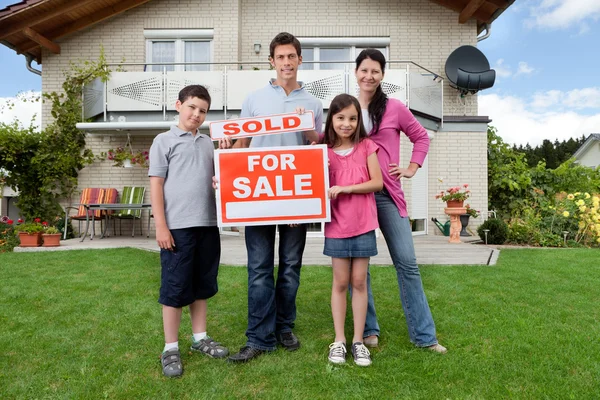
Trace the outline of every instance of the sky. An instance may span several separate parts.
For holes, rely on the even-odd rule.
[[[490,37],[478,43],[478,47],[486,56],[497,75],[494,87],[478,93],[479,115],[488,116],[506,143],[540,145],[544,139],[560,141],[600,132],[600,4],[600,0],[517,0],[492,25]],[[12,110],[1,106],[18,93],[30,91],[39,92],[41,88],[41,78],[25,69],[25,58],[0,44],[0,122],[10,122],[16,117],[22,121],[30,121],[33,115],[39,111],[39,105],[18,103]],[[15,0],[0,0],[0,9],[17,1]],[[43,68],[33,63],[36,69]]]

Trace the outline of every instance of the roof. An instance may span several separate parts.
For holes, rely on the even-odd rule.
[[[583,155],[591,145],[595,142],[600,141],[600,133],[593,133],[588,136],[588,137],[584,143],[577,149],[573,155],[576,159],[580,159],[578,158]]]
[[[0,10],[0,42],[20,54],[28,55],[35,59],[38,63],[42,63],[42,46],[53,53],[60,53],[60,45],[55,42],[59,38],[69,35],[148,2],[149,0],[24,0]],[[477,20],[478,33],[484,30],[486,24],[490,24],[504,12],[515,0],[429,0],[458,13],[457,22],[462,24],[473,19]]]

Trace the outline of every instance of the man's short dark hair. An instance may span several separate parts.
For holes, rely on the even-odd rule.
[[[274,59],[274,54],[275,48],[279,45],[283,45],[292,44],[295,48],[297,52],[297,56],[301,57],[301,45],[299,41],[295,36],[291,34],[286,32],[282,32],[277,35],[270,43],[270,57]]]
[[[196,97],[202,100],[205,100],[208,104],[208,108],[210,108],[211,100],[210,95],[208,91],[204,86],[200,85],[190,85],[185,87],[179,92],[178,96],[178,100],[183,103],[190,98]]]

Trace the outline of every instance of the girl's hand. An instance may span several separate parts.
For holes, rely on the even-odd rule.
[[[220,139],[219,140],[219,149],[230,149],[232,146],[232,142],[231,138],[227,137]]]
[[[329,189],[328,194],[329,198],[331,199],[335,199],[337,198],[339,194],[348,194],[352,193],[350,187],[346,186],[334,186]]]
[[[217,190],[218,188],[218,181],[215,175],[214,177],[213,175],[212,180],[212,186],[214,190]]]
[[[397,164],[391,163],[389,166],[388,172],[397,180],[399,180],[403,177],[408,179],[413,177],[415,175],[415,171],[412,170],[407,168],[400,168]]]
[[[295,112],[300,115],[304,114],[305,110],[305,108],[300,106],[298,106],[297,108],[296,106]]]

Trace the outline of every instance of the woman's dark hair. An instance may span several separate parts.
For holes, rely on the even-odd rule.
[[[388,96],[382,91],[381,83],[377,88],[374,95],[369,104],[368,109],[371,122],[373,126],[372,133],[373,134],[377,133],[384,113],[386,109]],[[355,71],[358,71],[361,63],[367,58],[379,63],[382,74],[384,74],[386,62],[385,57],[380,51],[372,48],[369,48],[362,51],[361,52],[356,59],[356,67]]]
[[[362,115],[360,105],[358,101],[355,97],[348,94],[340,94],[333,99],[329,107],[325,128],[325,132],[323,140],[323,143],[328,145],[329,147],[333,147],[340,142],[340,141],[333,127],[333,117],[342,110],[350,106],[355,106],[357,113],[357,128],[351,139],[356,144],[363,140],[367,135],[362,119]]]

